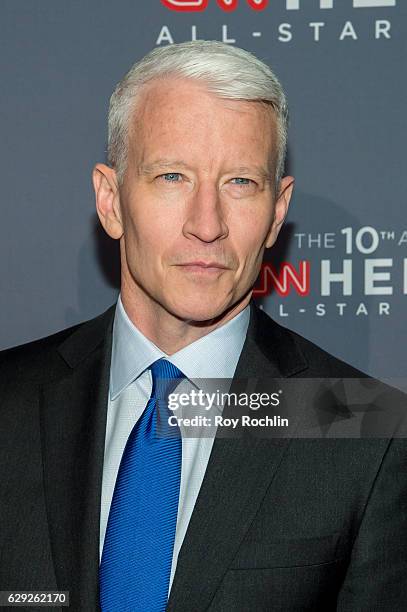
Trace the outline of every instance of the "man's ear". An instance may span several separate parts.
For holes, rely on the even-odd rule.
[[[272,225],[266,241],[266,248],[270,248],[275,242],[283,223],[287,213],[294,185],[294,178],[290,176],[286,176],[280,180],[280,187],[278,196],[274,205],[274,217]]]
[[[115,170],[104,164],[98,164],[93,168],[92,178],[95,192],[97,212],[101,223],[103,227],[109,236],[114,239],[120,239],[123,234],[123,227],[120,208],[120,203],[117,176]]]

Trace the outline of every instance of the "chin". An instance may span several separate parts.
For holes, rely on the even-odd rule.
[[[173,304],[170,309],[173,314],[184,321],[201,322],[209,321],[222,316],[228,308],[228,304],[207,303],[205,299],[199,303],[195,302],[189,304],[185,302],[181,304]]]

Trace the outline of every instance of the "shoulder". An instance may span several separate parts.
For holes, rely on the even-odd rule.
[[[320,374],[340,378],[364,378],[369,375],[358,369],[347,362],[335,356],[311,341],[307,339],[298,333],[291,330],[285,330],[291,337],[301,351],[308,363],[310,371],[316,376]]]
[[[313,394],[313,410],[318,422],[328,423],[331,414],[335,416],[335,427],[331,430],[340,437],[352,437],[381,438],[389,440],[392,436],[407,437],[407,420],[406,416],[407,396],[403,391],[365,373],[331,354],[301,335],[278,324],[265,313],[260,311],[259,319],[263,333],[263,342],[267,342],[267,349],[270,356],[274,351],[284,356],[279,358],[289,376],[298,379],[301,395],[306,388],[305,379],[312,381],[310,385]],[[298,367],[290,373],[286,363],[297,362]]]
[[[307,377],[358,378],[364,378],[369,376],[350,364],[331,354],[313,342],[298,333],[279,324],[260,308],[255,307],[254,317],[255,321],[256,336],[264,351],[272,355],[277,353],[281,362],[288,367],[295,361],[298,365],[298,375]]]
[[[58,364],[63,365],[63,361],[57,350],[61,343],[84,324],[81,323],[46,337],[4,350],[0,352],[0,366],[1,378],[5,383],[7,380],[19,378],[21,375],[25,378],[40,382],[43,374],[48,373],[54,369]]]
[[[91,331],[97,329],[103,330],[103,325],[112,313],[113,305],[109,310],[94,318],[75,325],[43,338],[21,345],[0,351],[0,380],[2,384],[19,381],[23,382],[40,383],[45,380],[49,380],[62,374],[67,371],[67,364],[64,358],[64,352],[60,347],[69,346],[74,338],[77,345],[87,340]]]

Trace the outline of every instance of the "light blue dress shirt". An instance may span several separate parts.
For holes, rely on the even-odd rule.
[[[100,558],[102,553],[109,511],[121,458],[130,432],[146,407],[152,388],[150,365],[159,358],[165,357],[184,373],[188,379],[206,379],[223,378],[232,379],[245,341],[250,315],[249,306],[225,324],[173,354],[168,356],[152,342],[141,333],[128,317],[119,296],[114,318],[112,352],[103,473],[101,504],[100,535]],[[182,441],[182,462],[180,491],[176,531],[169,589],[170,590],[175,572],[178,556],[204,476],[214,440],[213,436],[186,437],[181,427]]]

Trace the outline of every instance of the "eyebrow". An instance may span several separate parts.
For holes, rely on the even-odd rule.
[[[234,173],[237,177],[243,174],[253,174],[253,173],[267,181],[272,180],[272,176],[271,172],[262,167],[256,166],[251,167],[243,166],[231,168],[230,173]]]
[[[144,175],[150,175],[158,170],[165,169],[170,169],[175,167],[180,168],[188,168],[188,165],[184,162],[180,160],[175,160],[160,159],[148,164],[143,164],[139,166],[138,170],[139,174]]]

